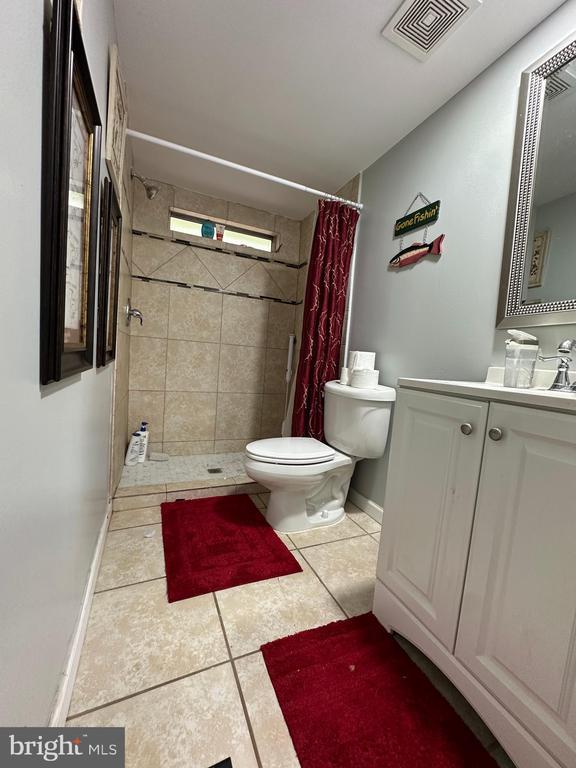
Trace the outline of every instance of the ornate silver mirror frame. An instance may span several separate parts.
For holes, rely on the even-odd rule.
[[[540,136],[540,131],[547,78],[576,57],[576,41],[572,35],[570,42],[565,41],[522,74],[520,90],[507,218],[497,316],[497,327],[501,328],[576,323],[576,298],[535,304],[523,303],[523,291],[528,251],[528,235]]]

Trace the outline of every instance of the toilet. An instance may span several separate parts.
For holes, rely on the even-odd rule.
[[[325,384],[324,425],[326,444],[313,438],[287,437],[258,440],[246,445],[245,469],[248,476],[271,491],[265,518],[275,530],[283,532],[299,532],[339,522],[345,516],[344,506],[355,465],[362,458],[378,458],[383,456],[388,436],[391,412],[396,393],[393,388],[382,386],[371,389],[352,388],[333,381]]]

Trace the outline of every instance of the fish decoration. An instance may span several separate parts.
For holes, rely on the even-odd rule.
[[[402,268],[416,263],[426,256],[431,255],[440,256],[442,252],[442,245],[445,235],[441,234],[431,243],[415,243],[408,247],[403,249],[390,260],[389,265],[390,268]]]

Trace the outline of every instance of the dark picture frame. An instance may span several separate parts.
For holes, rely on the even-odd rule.
[[[114,185],[109,179],[105,178],[102,188],[101,209],[100,250],[98,284],[98,309],[96,363],[98,367],[104,366],[116,358],[116,339],[118,308],[118,290],[122,244],[122,218],[121,211]]]
[[[93,367],[95,291],[98,227],[98,195],[100,178],[102,126],[76,11],[73,0],[54,0],[52,7],[52,20],[48,43],[44,93],[41,272],[40,381],[44,385],[76,374]]]

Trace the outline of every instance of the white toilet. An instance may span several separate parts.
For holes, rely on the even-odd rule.
[[[327,444],[312,438],[295,438],[289,437],[258,440],[246,446],[245,471],[253,480],[268,488],[271,492],[265,518],[276,531],[296,532],[337,523],[344,517],[344,506],[351,478],[357,461],[363,458],[377,458],[383,456],[386,445],[392,407],[396,394],[393,388],[382,386],[372,389],[362,389],[345,386],[335,381],[325,384],[324,428]]]

